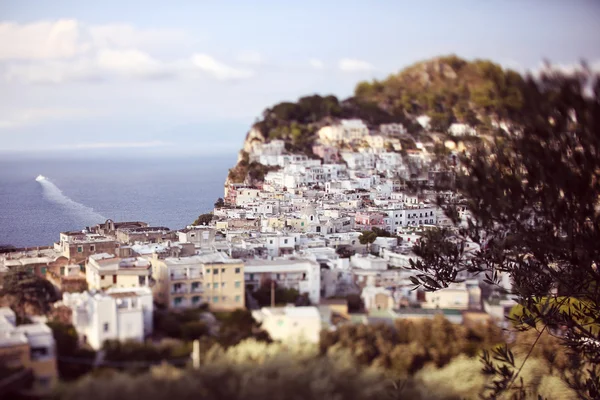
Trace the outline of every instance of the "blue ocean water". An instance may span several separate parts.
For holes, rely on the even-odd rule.
[[[0,244],[8,244],[18,247],[45,246],[57,241],[61,231],[82,229],[110,218],[116,221],[129,220],[138,220],[175,229],[182,228],[194,221],[197,216],[212,209],[214,201],[223,195],[223,185],[228,169],[235,163],[235,155],[229,156],[176,159],[103,159],[81,160],[70,159],[40,160],[28,159],[0,161]],[[40,181],[34,179],[41,174],[48,179]]]

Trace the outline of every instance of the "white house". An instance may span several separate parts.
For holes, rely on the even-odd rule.
[[[281,286],[298,290],[301,294],[307,293],[312,304],[318,304],[320,300],[320,267],[318,263],[314,261],[306,259],[283,259],[263,260],[258,259],[246,261],[244,269],[246,286],[252,289],[256,289],[267,280],[274,280],[277,284]]]
[[[470,125],[459,123],[452,123],[448,129],[448,133],[454,136],[473,136],[477,134],[476,130],[472,127]]]
[[[317,307],[312,306],[304,307],[297,307],[287,306],[279,308],[264,308],[252,312],[253,317],[261,324],[261,328],[267,331],[273,340],[289,343],[299,342],[318,343],[320,338],[320,332],[322,328],[321,316]]]
[[[72,309],[72,322],[81,340],[88,343],[93,349],[100,349],[106,340],[132,340],[143,341],[146,335],[152,334],[153,297],[150,288],[138,288],[134,289],[110,289],[105,293],[84,292],[80,293],[63,293],[62,305]]]
[[[369,134],[369,129],[363,121],[359,119],[351,119],[347,120],[341,120],[339,124],[323,127],[318,131],[318,135],[321,142],[326,143],[331,143],[361,139]]]
[[[407,129],[400,123],[391,123],[387,124],[381,124],[379,128],[379,130],[382,135],[391,136],[403,135],[407,133]]]
[[[448,287],[432,292],[425,292],[425,301],[422,305],[423,308],[458,309],[462,310],[469,309],[481,309],[481,291],[477,280],[469,280],[469,281],[458,283],[451,283]]]
[[[105,289],[111,287],[122,287],[131,288],[148,286],[151,273],[151,266],[149,261],[141,257],[120,258],[110,254],[102,253],[90,256],[86,265],[86,280],[90,289]]]

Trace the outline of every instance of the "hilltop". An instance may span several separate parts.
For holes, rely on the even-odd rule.
[[[418,62],[383,80],[357,83],[353,97],[340,101],[336,96],[312,95],[300,98],[295,102],[282,102],[266,109],[247,135],[236,166],[230,172],[228,181],[241,182],[249,175],[259,180],[268,171],[259,164],[248,161],[248,153],[255,142],[266,143],[277,139],[284,140],[286,150],[314,157],[312,148],[321,127],[335,123],[341,119],[361,119],[371,128],[377,128],[380,124],[401,123],[412,137],[422,141],[429,141],[427,133],[436,132],[446,134],[452,123],[466,124],[483,134],[491,132],[498,123],[511,121],[522,108],[525,85],[523,77],[518,73],[487,60],[468,61],[452,55]],[[425,116],[429,118],[429,125],[426,130],[416,119]]]

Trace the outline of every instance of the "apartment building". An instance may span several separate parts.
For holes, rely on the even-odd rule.
[[[117,247],[117,242],[113,238],[101,235],[79,231],[72,231],[70,232],[64,232],[60,233],[60,239],[59,243],[55,243],[55,249],[60,251],[62,255],[68,258],[70,263],[83,265],[83,264],[89,256],[102,253],[114,254]]]
[[[72,322],[82,342],[89,344],[93,349],[100,349],[106,340],[130,340],[143,341],[145,337],[152,333],[153,323],[153,302],[152,291],[146,287],[141,288],[113,288],[104,293],[85,292],[79,293],[64,293],[62,304],[72,310]]]
[[[152,270],[150,262],[142,257],[135,257],[123,258],[117,257],[113,254],[102,253],[90,256],[86,264],[86,279],[89,289],[103,290],[111,287],[118,288],[132,288],[148,286],[150,282]]]
[[[245,307],[244,270],[244,265],[241,260],[231,259],[220,253],[207,253],[209,254],[196,255],[185,257],[170,257],[162,258],[156,255],[152,258],[153,272],[156,282],[153,288],[155,301],[170,308],[176,309],[196,307],[207,302],[212,310],[230,310]]]

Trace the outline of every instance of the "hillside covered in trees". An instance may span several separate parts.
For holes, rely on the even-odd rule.
[[[265,110],[262,117],[254,126],[266,140],[285,139],[290,149],[303,150],[312,142],[319,127],[341,118],[361,118],[369,125],[396,122],[404,123],[410,132],[416,132],[421,128],[414,119],[421,115],[430,116],[432,130],[444,132],[451,123],[459,122],[490,129],[492,120],[511,120],[522,109],[525,86],[523,77],[517,72],[504,69],[499,65],[487,60],[468,61],[455,56],[445,56],[417,63],[381,81],[361,82],[356,86],[354,96],[342,101],[332,95],[324,96],[314,95],[300,98],[297,102],[282,102]]]

